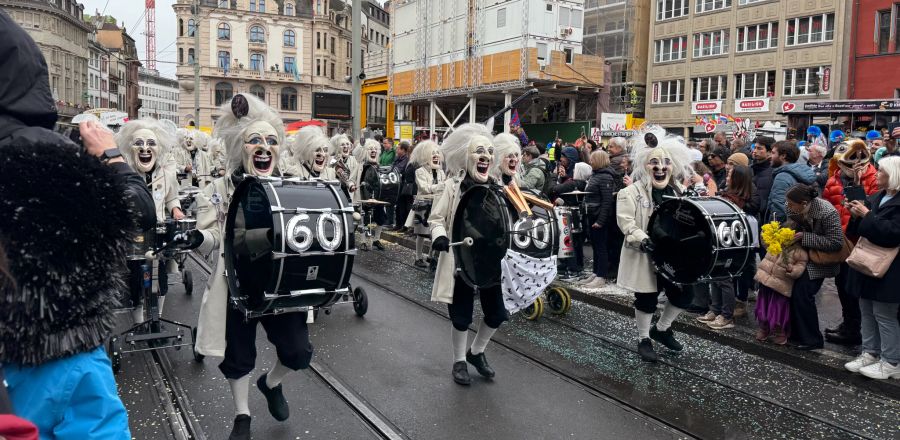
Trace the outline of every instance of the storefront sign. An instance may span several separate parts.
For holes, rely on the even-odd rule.
[[[716,114],[722,112],[722,101],[704,101],[700,102],[692,102],[692,114],[696,115],[701,114]]]
[[[831,68],[826,66],[823,70],[822,81],[822,91],[825,92],[829,92],[830,90],[830,84]]]
[[[658,82],[653,84],[652,98],[652,102],[656,103],[659,102],[659,84]]]
[[[600,136],[607,137],[623,137],[627,138],[633,136],[636,132],[632,130],[601,130],[599,132]]]
[[[601,113],[600,131],[615,131],[626,130],[627,126],[627,115],[623,113]]]
[[[735,113],[745,113],[768,112],[769,110],[770,98],[753,98],[751,99],[741,99],[735,100]]]
[[[782,105],[782,112],[786,113],[795,112],[823,112],[821,113],[833,112],[900,111],[900,99],[893,99],[891,100],[855,100],[833,101],[811,101],[799,103],[785,101]]]

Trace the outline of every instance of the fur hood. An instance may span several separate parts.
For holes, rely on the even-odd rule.
[[[125,248],[133,222],[123,185],[116,182],[113,169],[73,148],[38,143],[4,147],[0,152],[0,240],[9,258],[10,271],[19,289],[0,292],[0,363],[36,365],[91,350],[103,344],[115,325],[112,312],[120,292],[125,292]]]

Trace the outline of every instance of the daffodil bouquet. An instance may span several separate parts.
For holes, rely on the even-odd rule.
[[[787,227],[782,227],[780,223],[775,221],[762,225],[762,239],[766,246],[767,252],[776,256],[781,255],[783,259],[786,263],[787,255],[782,255],[787,250],[789,250],[795,243],[794,237],[797,231]]]

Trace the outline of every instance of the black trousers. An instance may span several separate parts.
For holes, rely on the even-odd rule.
[[[859,304],[859,299],[848,292],[847,285],[847,279],[849,268],[847,263],[840,264],[840,271],[835,279],[835,283],[842,310],[842,318],[844,327],[848,334],[860,334],[861,330],[861,312]]]
[[[396,215],[395,220],[395,226],[398,228],[403,227],[405,223],[412,206],[413,196],[403,195],[399,195],[397,206],[395,211]]]
[[[693,299],[693,292],[689,289],[687,290],[669,281],[663,277],[657,274],[657,291],[662,290],[668,299],[669,303],[684,310],[690,306]],[[635,299],[633,305],[636,310],[646,313],[655,313],[658,303],[659,292],[634,292]]]
[[[607,245],[609,234],[607,230],[608,226],[600,228],[594,228],[589,226],[590,236],[593,253],[593,272],[595,276],[605,278],[609,277],[608,273],[610,268],[609,257],[609,253],[607,249]]]
[[[823,344],[823,337],[820,330],[816,303],[815,298],[823,283],[824,279],[810,280],[808,271],[804,271],[800,278],[795,281],[790,300],[791,340],[799,344],[812,345]]]
[[[616,223],[613,223],[605,227],[608,233],[606,250],[607,249],[609,268],[608,272],[610,273],[612,278],[615,278],[618,271],[621,253],[624,241],[624,236]]]
[[[454,328],[460,331],[466,331],[473,321],[475,291],[457,276],[454,284],[453,303],[448,305],[448,311]],[[509,319],[509,314],[504,305],[501,286],[492,287],[478,290],[485,323],[491,328],[497,329],[501,324]]]
[[[256,324],[261,323],[266,332],[267,339],[275,346],[279,361],[285,366],[294,370],[304,369],[309,366],[313,353],[313,348],[310,342],[306,321],[307,313],[289,313],[277,315],[269,315],[245,321],[243,313],[229,306],[226,315],[226,347],[224,359],[219,365],[219,369],[227,379],[237,379],[247,375],[254,369],[257,352],[256,347]]]
[[[128,282],[129,292],[127,300],[130,300],[131,304],[124,303],[125,299],[123,297],[123,307],[135,307],[142,304],[143,278],[143,271],[142,267],[146,260],[127,260],[128,276]]]

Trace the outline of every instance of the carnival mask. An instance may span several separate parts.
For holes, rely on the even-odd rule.
[[[432,154],[431,158],[431,162],[429,164],[430,168],[434,170],[437,170],[442,168],[442,156],[440,152],[438,152],[435,148],[435,150]]]
[[[478,135],[472,138],[468,146],[468,158],[467,171],[470,177],[477,183],[484,183],[488,181],[490,168],[493,162],[494,152],[494,148],[491,140],[486,137]]]
[[[345,158],[349,156],[352,150],[352,145],[348,138],[343,138],[339,145],[340,147],[340,151],[342,158]]]
[[[325,147],[320,145],[312,152],[312,156],[308,159],[311,168],[313,172],[317,173],[321,173],[324,169],[326,165],[327,153]]]
[[[366,149],[366,158],[369,163],[377,163],[379,158],[380,150],[380,146],[369,142],[367,142],[365,147]]]
[[[501,159],[499,166],[501,171],[503,175],[510,176],[514,176],[517,172],[520,161],[520,153],[512,153]]]
[[[195,133],[192,131],[188,131],[184,136],[182,142],[182,146],[186,151],[192,152],[196,149],[196,145],[194,137],[195,137]]]
[[[261,176],[271,176],[278,160],[280,146],[276,130],[269,123],[262,121],[255,121],[248,126],[243,135],[244,145],[244,155],[243,164],[245,172],[249,174]]]
[[[661,148],[655,148],[651,153],[645,166],[648,176],[650,176],[653,188],[660,189],[665,188],[670,182],[672,174],[672,163],[671,159],[665,151]]]
[[[832,164],[836,163],[837,165],[844,174],[851,177],[855,176],[858,170],[866,168],[870,162],[871,154],[864,141],[858,140],[850,140],[852,141],[842,143],[837,146],[834,153]]]
[[[143,173],[149,173],[154,167],[159,154],[159,147],[156,134],[152,130],[146,129],[139,129],[134,132],[132,142],[132,151],[135,159],[134,163],[137,170]]]

